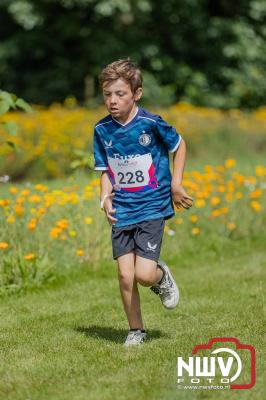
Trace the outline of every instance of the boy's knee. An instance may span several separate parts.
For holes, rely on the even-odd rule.
[[[137,282],[143,286],[150,286],[154,285],[155,275],[154,273],[145,273],[141,272],[143,273],[135,273],[135,278]]]
[[[134,279],[134,274],[128,271],[123,271],[119,270],[118,273],[119,282],[124,286],[122,287],[131,287]]]

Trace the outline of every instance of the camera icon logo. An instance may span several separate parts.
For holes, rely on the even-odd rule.
[[[246,344],[241,344],[238,339],[231,337],[217,337],[209,340],[208,344],[200,344],[195,346],[192,350],[193,357],[188,357],[188,362],[181,357],[177,357],[177,382],[179,388],[188,389],[250,389],[255,385],[256,377],[256,358],[255,349],[252,345]]]

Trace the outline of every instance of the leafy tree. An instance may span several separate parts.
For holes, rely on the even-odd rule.
[[[29,101],[44,104],[64,100],[67,95],[73,95],[80,101],[89,100],[100,101],[97,76],[104,65],[116,59],[130,56],[139,63],[147,77],[146,84],[146,93],[158,93],[157,101],[161,104],[168,104],[173,101],[184,100],[199,104],[226,108],[233,107],[256,107],[266,102],[266,92],[264,73],[266,67],[265,28],[266,4],[264,0],[241,0],[234,2],[227,0],[168,0],[164,2],[156,0],[3,0],[0,5],[0,73],[1,85],[11,92],[19,92]]]

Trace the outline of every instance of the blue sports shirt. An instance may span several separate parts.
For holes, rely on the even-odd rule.
[[[179,146],[182,137],[174,128],[169,125],[158,115],[153,114],[138,106],[135,116],[127,124],[121,124],[109,114],[95,125],[94,132],[94,148],[95,170],[107,171],[115,194],[113,198],[113,206],[116,210],[115,217],[119,220],[113,225],[119,227],[134,224],[139,222],[163,217],[167,219],[174,215],[174,211],[171,194],[171,174],[169,166],[169,157],[168,152],[175,152]]]

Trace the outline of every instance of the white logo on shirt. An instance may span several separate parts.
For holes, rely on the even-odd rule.
[[[142,130],[142,134],[139,138],[139,143],[144,146],[148,146],[151,142],[151,136],[145,133],[147,132],[143,131]]]
[[[147,250],[149,250],[155,252],[156,248],[157,248],[157,244],[152,245],[148,240],[147,246],[148,244]]]
[[[112,147],[112,140],[109,141],[111,142],[108,142],[104,140],[104,142],[107,148],[108,146],[109,148]]]

